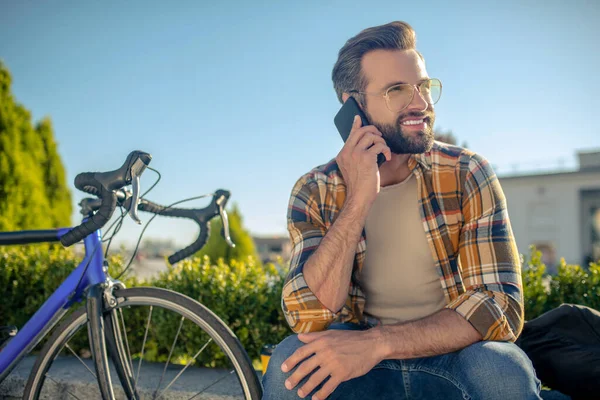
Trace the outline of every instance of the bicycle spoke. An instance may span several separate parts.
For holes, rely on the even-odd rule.
[[[161,378],[155,391],[153,396],[153,400],[155,400],[159,389],[160,389],[160,384],[161,386],[163,380],[168,366],[174,349],[178,339],[183,323],[185,319],[184,317],[181,317],[181,321],[171,348],[169,354],[167,361],[163,370],[163,372]]]
[[[144,336],[144,338],[141,351],[141,356],[138,365],[137,375],[135,380],[134,383],[134,392],[138,391],[137,390],[137,385],[141,368],[141,366],[144,355],[145,344],[146,342],[152,315],[153,306],[150,306],[149,311],[148,319]]]
[[[76,357],[93,376],[97,379],[96,375],[94,373],[83,361],[74,351],[69,345],[68,343],[64,346],[69,350],[70,350],[72,354]]]
[[[209,318],[210,314],[183,296],[152,288],[133,288],[119,293],[119,302],[115,310],[107,310],[103,317],[109,333],[113,333],[116,341],[107,336],[110,361],[116,365],[110,372],[114,379],[111,383],[116,396],[135,399],[143,398],[164,400],[176,397],[191,400],[209,399],[217,393],[260,399],[261,387],[257,376],[249,372],[250,365],[245,357],[238,341],[228,333],[223,322]],[[60,398],[80,400],[88,399],[77,385],[73,385],[68,379],[73,369],[82,371],[80,364],[87,370],[82,376],[86,389],[94,389],[95,393],[88,397],[99,396],[99,376],[89,357],[89,351],[78,349],[81,344],[85,349],[86,327],[89,322],[84,308],[68,316],[54,332],[40,354],[40,358],[31,372],[34,384],[26,388],[27,396],[43,391],[44,396],[54,393]],[[143,364],[147,364],[144,368],[144,377],[141,372]]]
[[[211,387],[218,383],[224,379],[228,377],[228,375],[224,375],[224,376],[218,379],[218,380],[207,386],[199,392],[187,400],[191,400],[193,399],[204,392]],[[234,373],[235,371],[236,370],[232,370],[229,374],[230,375]]]
[[[123,315],[122,307],[118,309],[119,312],[123,328],[123,333],[125,337],[125,341],[128,358],[129,366],[132,374],[133,372],[133,366],[132,362],[131,353],[128,341],[127,332]]]
[[[60,387],[60,384],[46,373],[45,376],[47,378],[54,382],[56,385]],[[65,387],[65,389],[67,392],[69,394],[75,398],[75,399],[80,400],[82,399],[80,399],[68,390]]]
[[[212,342],[212,338],[211,337],[208,341],[196,354],[187,364],[176,376],[159,395],[157,399],[161,397],[164,392],[168,390],[183,373],[195,360],[208,345]]]

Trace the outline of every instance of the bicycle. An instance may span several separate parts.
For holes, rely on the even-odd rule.
[[[200,209],[190,209],[159,206],[140,195],[140,177],[151,161],[151,154],[134,150],[119,169],[107,172],[81,173],[75,179],[76,188],[98,197],[84,199],[80,204],[83,222],[74,228],[28,231],[0,232],[0,245],[51,242],[59,241],[66,247],[84,240],[85,256],[78,266],[20,330],[0,347],[0,384],[15,366],[60,322],[42,349],[32,369],[24,390],[24,399],[39,399],[48,387],[59,383],[48,373],[60,354],[74,355],[94,377],[102,399],[128,398],[132,399],[153,398],[165,398],[166,392],[177,398],[195,398],[210,389],[214,391],[227,390],[235,374],[240,388],[236,391],[246,399],[261,399],[262,387],[248,355],[235,335],[220,318],[200,303],[182,294],[160,288],[148,287],[125,288],[123,283],[108,276],[108,264],[102,250],[101,230],[111,218],[117,206],[122,208],[120,224],[126,216],[123,209],[127,210],[132,219],[139,223],[138,210],[158,215],[193,219],[200,225],[200,232],[197,241],[167,258],[172,265],[195,253],[204,246],[209,234],[209,221],[219,214],[223,223],[222,235],[230,246],[234,245],[229,236],[229,228],[225,206],[230,196],[228,191],[218,189],[208,207]],[[215,371],[215,380],[191,391],[175,391],[176,382],[208,346],[221,349],[232,365],[232,370]],[[157,358],[164,361],[165,355],[148,346],[163,342],[167,344],[172,341],[159,383],[143,388],[140,375],[145,355],[150,360],[149,354],[163,354]],[[94,370],[68,345],[71,339],[85,340],[86,331]],[[158,330],[160,325],[152,326],[152,318],[180,323],[174,338],[166,338],[167,334]],[[203,346],[173,360],[176,354],[194,344],[190,339],[185,343],[178,343],[180,337],[206,341]],[[132,330],[125,322],[143,321],[143,335]],[[85,304],[66,316],[68,309],[85,299]],[[144,340],[139,348],[130,343],[131,337]],[[176,376],[166,385],[167,376]],[[153,335],[155,342],[148,341],[148,335]],[[131,184],[132,191],[124,189]]]

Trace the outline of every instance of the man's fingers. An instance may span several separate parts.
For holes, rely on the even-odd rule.
[[[371,153],[373,153],[376,155],[380,153],[384,153],[384,156],[385,154],[387,160],[389,161],[391,157],[391,151],[387,144],[378,142],[379,143],[376,143],[370,148],[367,150]]]
[[[300,381],[301,381],[318,367],[319,367],[319,362],[316,357],[311,357],[311,358],[304,360],[293,373],[291,376],[286,379],[285,384],[286,388],[290,390],[297,386]]]
[[[330,375],[325,369],[321,367],[313,373],[309,379],[298,391],[298,395],[303,398],[309,394]]]
[[[322,332],[318,332],[302,333],[298,334],[298,339],[304,343],[310,343],[319,338],[328,334],[330,332],[326,331],[320,331]]]
[[[386,144],[385,140],[381,137],[376,135],[369,132],[365,134],[357,144],[355,148],[361,150],[365,150],[369,148],[376,143],[381,143]]]
[[[342,382],[332,376],[323,386],[320,390],[313,395],[312,400],[325,400],[338,386]]]
[[[383,136],[376,127],[372,125],[368,125],[363,127],[353,128],[346,142],[346,146],[354,147],[368,131],[371,133],[378,136]]]
[[[360,130],[361,126],[362,128],[362,123],[361,118],[357,115],[355,115],[350,133],[346,141],[346,144],[351,146],[355,144],[360,138],[361,135]]]
[[[287,372],[293,369],[298,363],[307,358],[315,353],[313,349],[314,345],[308,344],[297,349],[289,358],[285,360],[281,367],[283,372]]]

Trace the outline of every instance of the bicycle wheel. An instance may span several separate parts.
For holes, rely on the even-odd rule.
[[[261,399],[262,393],[260,382],[249,358],[236,336],[216,315],[199,303],[184,295],[164,289],[145,287],[146,288],[115,289],[114,294],[118,304],[111,310],[105,310],[105,315],[111,312],[118,315],[117,324],[122,334],[125,353],[123,364],[116,368],[113,361],[120,362],[112,355],[109,366],[113,391],[117,399],[133,398],[148,399]],[[55,398],[89,399],[101,397],[89,348],[87,327],[88,319],[84,307],[72,314],[58,327],[43,348],[32,369],[24,393],[24,399]],[[133,389],[123,379],[123,371],[129,371],[132,379]],[[74,371],[83,371],[74,379]]]

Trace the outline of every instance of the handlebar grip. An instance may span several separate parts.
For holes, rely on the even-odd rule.
[[[111,190],[107,190],[95,177],[95,173],[84,173],[77,176],[75,180],[75,186],[79,189],[98,196],[102,199],[101,205],[97,212],[83,223],[68,232],[60,238],[61,243],[66,247],[70,246],[78,242],[93,232],[102,228],[110,219],[116,207],[117,201],[117,195]]]
[[[96,196],[101,198],[101,188],[102,184],[95,179],[95,173],[80,173],[75,177],[74,186],[78,189],[85,192]]]
[[[118,169],[113,171],[105,172],[82,173],[77,175],[74,182],[76,188],[90,194],[98,196],[102,200],[101,205],[97,212],[90,218],[80,225],[72,229],[60,238],[61,243],[66,247],[78,242],[93,232],[102,228],[110,219],[116,207],[117,201],[117,196],[114,191],[132,183],[133,179],[141,175],[151,160],[151,155],[147,153],[139,151],[133,151],[128,156],[123,165]]]
[[[198,237],[196,241],[187,247],[183,249],[168,257],[168,262],[172,265],[194,254],[200,250],[205,244],[209,236],[210,230],[210,225],[205,222],[200,227],[200,232]]]
[[[138,210],[164,216],[192,219],[201,225],[201,222],[197,215],[195,215],[195,210],[191,209],[183,209],[171,207],[166,207],[152,202],[145,199],[141,199],[138,205]]]
[[[139,210],[152,213],[163,216],[183,218],[194,220],[200,226],[200,232],[196,241],[190,245],[168,257],[168,261],[172,265],[198,252],[205,245],[210,233],[209,221],[214,217],[219,215],[219,207],[225,207],[230,196],[230,192],[225,190],[217,190],[210,205],[202,209],[187,209],[167,207],[154,203],[145,199],[141,199],[138,205]]]

